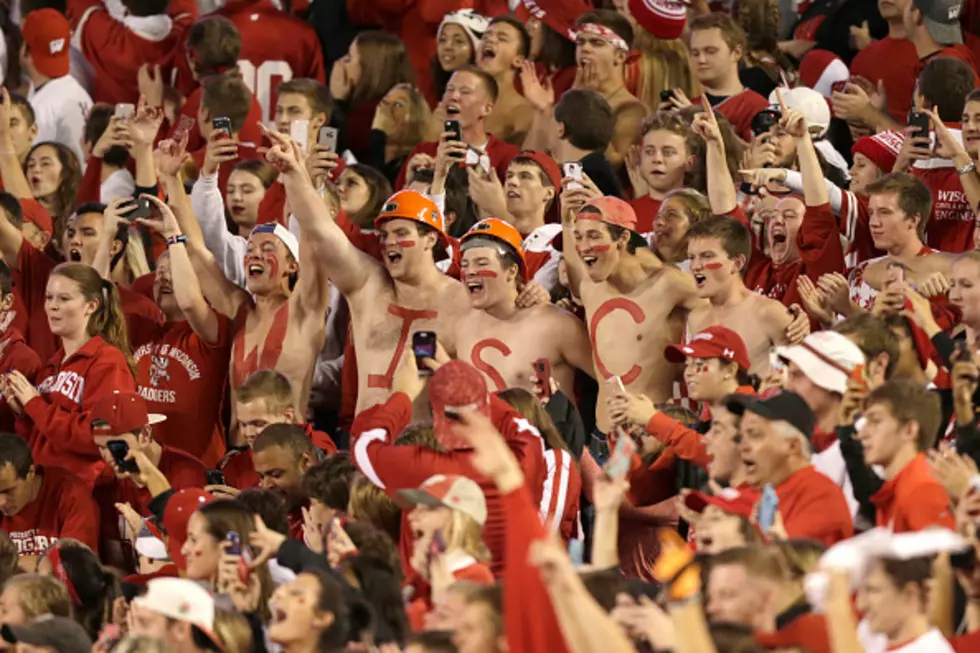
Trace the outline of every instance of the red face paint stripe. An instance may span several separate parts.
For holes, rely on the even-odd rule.
[[[400,247],[405,248],[411,248],[416,246],[416,242],[414,241],[410,241],[405,240],[401,241],[397,241],[397,245]]]
[[[645,321],[645,312],[638,304],[628,299],[619,297],[608,300],[601,304],[590,320],[589,328],[590,338],[593,350],[596,367],[604,379],[608,379],[616,375],[605,366],[600,357],[596,339],[597,327],[602,319],[616,310],[625,310],[637,325]],[[642,367],[634,364],[626,374],[620,375],[621,381],[627,385],[635,381],[642,372]]]
[[[498,274],[492,270],[479,270],[475,272],[474,271],[473,276],[488,278],[497,278]]]
[[[593,252],[599,253],[607,251],[612,247],[608,244],[603,245],[592,245],[589,249]]]
[[[709,270],[718,270],[724,267],[722,263],[718,262],[710,262],[703,265],[704,269]]]
[[[482,360],[482,352],[486,349],[493,349],[499,352],[506,357],[511,355],[512,351],[506,344],[498,339],[492,338],[488,338],[477,342],[474,346],[471,353],[471,361],[474,367],[486,375],[495,386],[497,390],[502,390],[508,386],[499,371],[488,363]]]

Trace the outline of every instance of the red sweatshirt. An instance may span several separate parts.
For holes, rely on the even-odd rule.
[[[401,489],[414,489],[434,474],[461,474],[478,482],[486,498],[488,518],[483,530],[483,537],[493,557],[492,569],[498,577],[504,569],[504,532],[510,517],[502,510],[498,493],[492,481],[477,472],[469,463],[470,450],[439,452],[423,446],[394,446],[393,442],[412,419],[412,403],[404,393],[394,393],[386,402],[362,411],[356,418],[351,430],[351,453],[356,466],[372,483],[392,494]],[[539,432],[508,404],[493,395],[491,401],[491,420],[501,433],[520,463],[535,501],[539,503],[546,473],[543,442]],[[411,553],[410,528],[403,528],[401,551],[404,564],[408,567]]]
[[[840,231],[828,204],[814,207],[807,206],[802,226],[797,233],[797,243],[801,258],[793,264],[777,265],[763,253],[753,239],[753,249],[745,276],[745,285],[755,291],[781,302],[785,305],[802,304],[796,282],[798,276],[805,273],[815,284],[822,274],[845,271],[844,255],[840,240]]]
[[[22,335],[14,327],[9,327],[0,341],[0,376],[13,371],[21,372],[31,383],[36,383],[37,375],[41,368],[41,362],[37,354],[26,343]],[[5,400],[0,405],[0,430],[7,432],[15,432],[15,415]]]
[[[103,397],[116,391],[136,392],[134,380],[123,353],[96,335],[65,361],[64,349],[59,349],[40,372],[37,389],[40,394],[24,406],[25,416],[17,418],[17,429],[32,447],[35,464],[66,468],[91,486],[106,467],[95,445],[91,430],[91,410]]]
[[[0,517],[0,530],[6,531],[16,545],[19,554],[37,556],[44,552],[50,545],[63,538],[77,539],[88,546],[94,551],[98,552],[99,510],[91,495],[91,488],[64,469],[38,467],[37,473],[42,479],[41,487],[35,499],[23,507],[16,515]]]
[[[886,481],[883,485],[870,499],[876,507],[876,525],[890,528],[895,533],[911,532],[937,526],[952,530],[955,526],[954,519],[949,508],[950,500],[947,492],[933,477],[925,454],[920,453],[911,461],[892,479]]]
[[[741,92],[728,97],[713,105],[714,111],[723,115],[731,124],[736,134],[745,141],[751,142],[753,138],[751,127],[752,118],[760,111],[770,106],[768,100],[753,90],[746,88]],[[692,100],[696,104],[701,104],[701,98],[697,98]]]
[[[850,66],[851,75],[865,78],[876,85],[879,81],[883,82],[886,93],[889,115],[901,124],[906,124],[908,117],[908,112],[911,105],[913,92],[920,66],[915,47],[909,40],[886,37],[878,41],[873,41],[866,47],[855,55]]]
[[[793,474],[775,489],[779,500],[779,509],[787,533],[790,538],[807,538],[819,541],[828,546],[854,535],[854,526],[850,510],[841,490],[830,478],[819,472],[812,466],[807,466]]]
[[[257,486],[259,481],[258,475],[254,468],[251,447],[229,449],[217,467],[222,473],[228,486],[241,490]]]

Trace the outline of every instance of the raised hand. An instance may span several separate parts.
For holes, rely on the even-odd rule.
[[[136,218],[137,223],[148,227],[156,231],[165,238],[169,238],[175,236],[180,235],[181,230],[175,216],[170,208],[158,198],[152,195],[145,194],[140,197],[150,202],[151,206],[151,217],[147,218]]]
[[[797,278],[797,287],[807,313],[812,316],[823,325],[828,326],[832,324],[834,320],[834,314],[827,304],[827,298],[813,283],[811,279],[805,275],[799,275]]]
[[[546,78],[543,82],[538,78],[534,64],[530,60],[525,60],[519,73],[521,82],[523,96],[538,112],[545,112],[552,108],[555,102],[555,92],[550,78]]]
[[[703,138],[706,142],[719,144],[723,143],[721,132],[719,127],[713,109],[705,95],[702,101],[704,111],[695,116],[691,126],[693,131]]]
[[[267,159],[280,173],[287,174],[297,172],[306,172],[300,162],[305,160],[300,146],[288,136],[269,129],[259,122],[259,126],[272,143],[266,154]]]
[[[805,116],[802,112],[796,109],[788,108],[784,101],[781,88],[777,87],[776,93],[782,115],[779,122],[779,126],[789,135],[795,139],[800,139],[807,138],[809,134]]]
[[[169,139],[161,140],[154,154],[158,177],[171,179],[177,177],[183,165],[191,157],[186,151],[189,135],[185,130],[179,142]]]
[[[149,106],[162,108],[164,96],[164,83],[160,65],[143,64],[139,69],[137,79],[139,92],[141,97]]]
[[[141,95],[134,115],[128,122],[129,133],[134,145],[141,145],[147,147],[152,146],[164,118],[162,108],[148,103],[145,97]]]

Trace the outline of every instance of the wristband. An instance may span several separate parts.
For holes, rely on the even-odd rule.
[[[178,235],[171,236],[166,240],[168,248],[174,245],[181,244],[187,245],[188,240],[188,236],[180,234]]]
[[[961,176],[976,171],[976,166],[975,162],[971,161],[971,162],[961,167],[956,169],[957,174]]]

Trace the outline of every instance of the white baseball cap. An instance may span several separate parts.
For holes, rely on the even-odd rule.
[[[791,89],[780,88],[784,104],[789,109],[795,109],[803,113],[811,133],[816,132],[818,136],[823,136],[828,130],[831,119],[830,108],[825,97],[813,89],[804,87],[798,87]],[[774,89],[768,98],[771,105],[779,109],[779,101]]]
[[[413,506],[419,504],[437,507],[447,507],[461,512],[469,516],[481,526],[485,524],[487,517],[487,509],[485,497],[479,485],[472,480],[463,476],[437,474],[428,478],[416,489],[407,489],[399,490],[397,494],[404,501]]]
[[[222,648],[221,640],[214,634],[215,602],[211,593],[199,584],[188,579],[167,577],[151,579],[147,584],[147,593],[133,599],[133,604],[175,620],[188,623],[198,628],[218,646]]]
[[[857,365],[865,365],[865,356],[858,346],[846,337],[834,331],[820,331],[808,335],[800,345],[776,347],[775,354],[781,358],[796,364],[815,385],[829,391],[844,394],[847,389],[847,380]]]

